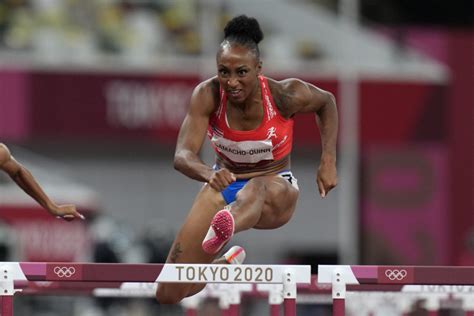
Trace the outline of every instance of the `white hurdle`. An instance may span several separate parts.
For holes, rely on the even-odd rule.
[[[450,286],[455,293],[459,290],[465,291],[466,287],[474,285],[474,266],[379,266],[373,265],[369,266],[357,265],[318,265],[318,283],[325,284],[331,284],[332,288],[333,310],[333,316],[345,316],[345,304],[347,285],[355,287],[366,285],[384,285],[388,287],[397,287],[410,285],[435,286]],[[443,293],[432,293],[424,296],[427,300],[427,307],[430,316],[435,316],[439,307],[439,299],[446,296],[446,287],[443,287]]]
[[[16,291],[22,291],[14,288],[16,284],[24,283],[30,281],[44,281],[87,284],[88,283],[109,282],[146,283],[150,282],[161,283],[219,283],[242,284],[283,284],[284,316],[296,316],[296,306],[297,284],[311,284],[311,269],[309,265],[225,265],[203,264],[115,264],[60,262],[39,263],[19,262],[0,262],[0,270],[2,274],[0,281],[1,316],[13,316],[13,297]],[[237,305],[237,300],[234,305],[232,300],[241,295],[234,290],[229,289],[230,306]]]
[[[157,282],[176,282],[199,283],[240,283],[263,284],[283,284],[283,303],[285,316],[292,316],[296,315],[296,306],[297,284],[309,284],[311,281],[311,270],[310,266],[293,265],[216,265],[194,264],[180,265],[182,264],[166,264],[158,277]],[[238,307],[238,303],[230,304],[231,315],[238,313],[231,311]],[[235,293],[229,298],[236,298],[241,296]]]

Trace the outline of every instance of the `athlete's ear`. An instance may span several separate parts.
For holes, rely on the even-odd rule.
[[[261,61],[259,61],[257,65],[257,75],[260,75],[262,71],[262,66],[263,62]]]

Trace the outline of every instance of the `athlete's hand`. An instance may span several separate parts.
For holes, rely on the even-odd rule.
[[[73,205],[58,205],[60,206],[55,205],[49,209],[50,214],[57,217],[57,218],[61,218],[67,221],[71,221],[77,218],[83,219],[84,221],[85,217],[77,211],[75,206]]]
[[[321,162],[317,172],[317,176],[316,179],[320,195],[323,199],[327,195],[330,190],[334,188],[337,184],[337,172],[335,162]]]
[[[219,192],[223,191],[228,185],[237,180],[234,174],[227,169],[223,168],[216,171],[214,171],[210,178],[208,182],[210,186],[214,189]]]

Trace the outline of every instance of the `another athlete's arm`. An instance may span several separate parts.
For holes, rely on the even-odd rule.
[[[294,102],[291,102],[291,114],[302,112],[314,112],[316,115],[316,120],[320,130],[322,146],[321,162],[317,174],[317,183],[321,196],[325,197],[329,191],[337,185],[336,154],[336,149],[338,129],[338,114],[335,99],[331,93],[306,82],[299,80],[293,79],[286,82],[286,87]]]
[[[199,156],[200,151],[207,133],[210,115],[213,113],[215,101],[214,98],[213,83],[209,80],[202,83],[196,87],[192,95],[188,112],[180,128],[174,158],[174,166],[176,170],[193,179],[203,182],[207,182],[216,190],[221,191],[228,185],[235,180],[235,176],[226,169],[216,171],[202,161]]]
[[[8,149],[5,145],[0,143],[0,169],[7,173],[17,184],[21,189],[35,200],[53,216],[58,216],[66,220],[72,220],[75,218],[79,218],[84,219],[84,216],[78,213],[74,205],[56,205],[46,194],[34,178],[30,171],[17,161],[13,157]]]

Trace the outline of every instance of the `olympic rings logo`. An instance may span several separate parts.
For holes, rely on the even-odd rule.
[[[389,280],[394,281],[396,280],[399,281],[403,280],[407,275],[407,270],[403,269],[400,270],[396,269],[390,270],[392,269],[388,269],[385,271],[385,275]]]
[[[56,266],[53,271],[58,277],[63,278],[69,278],[75,274],[76,270],[74,267],[62,267]]]

